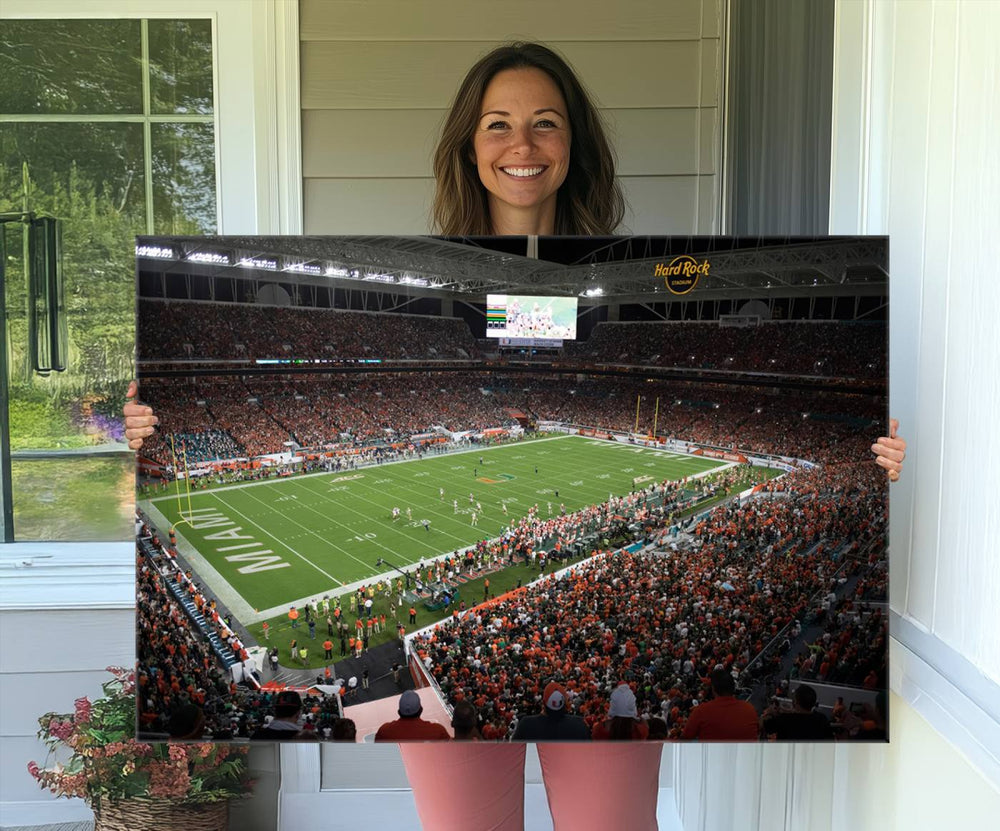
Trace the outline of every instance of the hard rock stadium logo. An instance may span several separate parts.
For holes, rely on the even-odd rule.
[[[710,265],[708,260],[699,261],[688,255],[683,255],[673,259],[669,264],[657,263],[654,269],[654,277],[660,277],[664,278],[667,289],[674,294],[683,295],[692,291],[696,286],[701,276],[708,276]]]

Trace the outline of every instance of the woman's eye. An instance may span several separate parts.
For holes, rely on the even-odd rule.
[[[553,128],[558,126],[554,121],[547,119],[543,119],[536,123],[536,127]]]
[[[496,129],[502,129],[508,126],[506,122],[502,121],[494,121],[487,124],[487,129],[491,130]]]

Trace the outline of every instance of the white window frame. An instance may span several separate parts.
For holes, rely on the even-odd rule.
[[[0,19],[209,18],[213,28],[217,211],[219,234],[239,235],[296,234],[302,233],[302,189],[300,124],[298,3],[279,0],[173,0],[166,4],[152,0],[131,0],[127,3],[110,3],[106,0],[2,0]],[[0,609],[78,608],[118,608],[134,606],[134,543],[73,543],[53,542],[0,544]]]
[[[218,233],[231,235],[298,234],[302,233],[302,192],[300,127],[298,3],[279,0],[173,0],[166,4],[148,0],[135,0],[118,4],[102,0],[5,0],[0,7],[0,19],[205,18],[212,20],[214,53],[214,87],[216,130]]]

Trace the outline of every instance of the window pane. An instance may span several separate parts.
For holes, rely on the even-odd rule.
[[[213,77],[211,20],[150,20],[148,25],[150,70],[151,112],[155,114],[211,114],[213,110]]]
[[[43,377],[33,372],[29,362],[25,279],[21,223],[6,224],[5,290],[8,352],[15,531],[17,539],[96,539],[127,538],[128,526],[122,524],[123,470],[132,468],[130,453],[118,458],[39,458],[39,451],[111,450],[123,448],[119,414],[132,368],[134,345],[134,237],[145,230],[142,124],[6,124],[0,139],[0,212],[21,209],[24,199],[23,169],[28,170],[27,205],[33,211],[62,219],[62,256],[69,343],[68,370]]]
[[[214,232],[217,226],[214,124],[86,123],[88,116],[143,115],[142,22],[135,20],[3,21],[0,37],[0,113],[72,115],[72,121],[40,123],[5,122],[0,130],[0,211],[29,211],[62,219],[62,255],[69,346],[67,371],[43,377],[33,372],[30,362],[22,225],[6,225],[6,278],[1,286],[8,316],[1,346],[8,354],[15,531],[17,539],[95,540],[129,538],[133,455],[124,449],[120,414],[127,382],[134,375],[134,236],[150,231],[149,205],[155,205],[156,228],[181,235]],[[153,112],[159,115],[213,115],[212,21],[148,21],[149,87]],[[152,139],[152,153],[146,157],[144,136]]]
[[[134,535],[133,511],[134,505],[134,454],[127,452],[118,455],[92,458],[72,456],[42,460],[13,461],[12,466],[14,501],[14,526],[18,540],[103,541],[128,540]]]
[[[31,193],[28,204],[29,210],[48,212],[59,218],[74,216],[105,226],[110,222],[117,227],[119,219],[125,222],[131,232],[143,233],[145,209],[142,124],[82,123],[4,123],[0,135],[0,210],[14,210],[23,208],[23,165],[27,164],[27,171],[31,181]],[[126,247],[126,238],[110,236],[103,243]],[[99,220],[92,216],[88,205],[109,215]]]
[[[152,124],[154,233],[168,235],[190,235],[215,233],[217,222],[215,176],[215,149],[213,124]]]
[[[0,76],[5,80],[0,86],[0,112],[8,114],[95,114],[142,113],[142,97],[140,25],[139,20],[4,20],[0,32]]]

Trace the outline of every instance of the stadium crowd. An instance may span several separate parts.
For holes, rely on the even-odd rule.
[[[337,311],[329,309],[186,301],[157,301],[146,298],[139,303],[139,358],[146,361],[297,359],[329,359],[348,360],[371,359],[417,360],[472,359],[480,357],[480,351],[467,325],[460,319],[392,313]]]
[[[887,570],[880,566],[873,575],[859,581],[852,596],[841,600],[831,593],[824,601],[825,632],[807,646],[796,656],[790,677],[823,683],[851,685],[874,689],[883,685],[886,677],[886,663],[888,628],[888,617],[882,605],[869,606],[867,598],[884,605],[887,595]]]
[[[142,299],[139,311],[140,359],[146,361],[226,361],[291,358],[353,360],[480,360],[483,355],[467,323],[460,319],[420,315],[177,300]],[[885,375],[885,327],[881,321],[769,321],[754,327],[724,327],[715,322],[636,322],[599,324],[586,340],[565,342],[563,357],[579,361],[741,372],[758,372],[839,378],[878,379]]]
[[[565,349],[567,357],[597,362],[734,371],[796,374],[845,378],[883,378],[886,369],[885,326],[880,322],[815,321],[811,322],[768,322],[756,327],[723,327],[715,322],[656,322],[600,323],[586,341],[570,342]]]
[[[310,449],[334,446],[340,453],[389,444],[409,443],[412,437],[436,432],[442,436],[515,426],[514,412],[531,421],[555,421],[619,432],[632,432],[638,419],[640,433],[652,430],[655,421],[659,437],[759,453],[821,459],[835,455],[860,432],[870,433],[881,416],[878,396],[827,392],[822,394],[677,382],[650,383],[617,379],[574,377],[570,387],[563,377],[548,373],[528,378],[500,372],[418,373],[287,376],[271,375],[207,380],[200,378],[180,381],[152,378],[143,383],[143,397],[155,407],[161,421],[160,432],[147,441],[143,454],[162,463],[170,459],[170,436],[178,448],[184,441],[191,462],[193,447],[198,461],[247,457],[284,452],[288,441]]]
[[[458,379],[433,373],[373,375],[260,376],[206,380],[199,378],[179,382],[153,378],[143,383],[143,396],[157,411],[162,429],[144,444],[144,455],[162,463],[170,461],[170,436],[178,449],[182,440],[200,451],[197,460],[244,458],[284,452],[289,441],[306,448],[323,448],[333,444],[344,453],[382,444],[409,443],[412,437],[434,432],[461,433],[515,425],[515,419],[476,385],[482,380],[464,375]]]
[[[439,626],[419,644],[421,656],[451,703],[472,700],[484,720],[483,737],[501,738],[515,732],[518,719],[539,711],[543,685],[552,678],[566,686],[574,708],[593,728],[603,717],[608,696],[621,681],[632,685],[640,717],[664,717],[671,738],[680,738],[692,709],[708,694],[706,680],[713,669],[724,668],[736,676],[790,623],[823,613],[822,602],[847,575],[835,572],[842,563],[848,575],[861,566],[855,557],[864,543],[884,535],[885,519],[881,489],[856,467],[855,472],[798,472],[774,490],[778,495],[718,508],[695,526],[690,539],[655,554],[606,555],[494,605],[474,609],[462,619]],[[876,638],[858,644],[858,660],[876,661],[884,650]],[[841,644],[846,626],[830,636]],[[884,665],[876,684],[884,688]]]
[[[137,699],[140,737],[161,739],[174,734],[174,722],[192,704],[204,714],[204,737],[216,740],[249,739],[281,715],[281,691],[260,690],[254,683],[235,683],[233,673],[225,666],[165,583],[171,577],[186,591],[206,622],[249,668],[245,647],[216,608],[216,602],[192,574],[181,569],[157,538],[153,537],[153,556],[140,555],[137,560],[136,585],[138,660],[137,667]],[[306,695],[301,698],[301,738],[354,740],[340,716],[336,700],[328,696]]]

